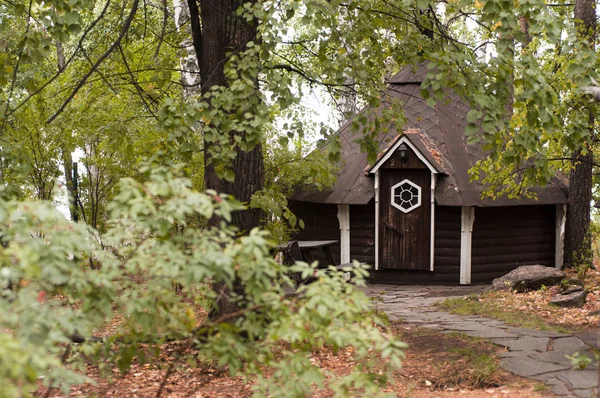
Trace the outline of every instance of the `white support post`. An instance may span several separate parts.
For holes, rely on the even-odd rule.
[[[431,198],[430,202],[431,212],[430,238],[430,271],[434,271],[434,247],[435,225],[435,193],[436,179],[437,175],[435,173],[431,173],[431,190],[430,194]]]
[[[567,208],[567,204],[556,204],[555,231],[555,268],[560,269],[564,266],[564,241],[566,218]]]
[[[460,266],[460,284],[471,284],[471,271],[472,237],[473,228],[475,217],[474,207],[462,207],[461,212],[461,243]]]
[[[375,194],[375,270],[378,270],[379,264],[379,205],[379,186],[380,174],[378,170],[375,174],[375,180],[374,184]]]
[[[349,205],[345,204],[339,204],[338,207],[338,211],[337,216],[339,221],[340,233],[340,263],[345,264],[350,263],[351,259],[350,258],[350,210]]]

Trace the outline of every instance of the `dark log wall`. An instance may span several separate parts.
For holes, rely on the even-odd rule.
[[[553,267],[555,255],[555,206],[539,206],[500,207],[476,208],[474,226],[472,238],[472,282],[487,282],[501,276],[522,265],[540,264]]]
[[[379,270],[373,273],[375,281],[382,283],[399,284],[422,283],[442,283],[455,284],[459,283],[460,262],[460,221],[461,209],[457,207],[444,207],[436,206],[435,246],[434,271]],[[351,247],[351,258],[371,265],[375,264],[375,215],[374,200],[365,205],[350,205]]]
[[[435,214],[435,229],[434,252],[434,273],[441,275],[437,277],[445,282],[458,283],[460,279],[460,255],[461,233],[461,207],[437,206]]]
[[[300,229],[290,237],[296,240],[336,240],[339,242],[340,236],[339,222],[337,216],[337,205],[333,204],[324,204],[301,202],[296,201],[290,204],[289,209],[296,215],[298,219],[302,219],[305,225],[305,229]],[[340,248],[339,243],[330,248],[338,265],[340,258]],[[315,260],[326,263],[326,258],[321,250],[314,250],[313,255]]]
[[[520,265],[539,264],[554,267],[555,245],[555,206],[521,206],[519,207],[502,207],[476,208],[472,245],[472,283],[488,282],[511,271]],[[373,273],[375,281],[382,283],[400,284],[419,283],[439,283],[458,284],[460,272],[461,207],[436,206],[435,217],[435,236],[434,271],[379,270]],[[294,202],[290,207],[298,217],[304,221],[306,227],[294,234],[293,238],[300,240],[340,240],[339,223],[337,217],[337,205]],[[350,205],[350,227],[351,259],[375,266],[375,209],[373,200],[366,205]],[[339,245],[335,245],[331,250],[339,264]],[[319,252],[315,252],[315,259],[323,261],[325,257]]]

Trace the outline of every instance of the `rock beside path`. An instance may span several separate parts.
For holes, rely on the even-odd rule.
[[[540,265],[529,265],[519,267],[502,277],[494,279],[492,285],[492,289],[499,290],[507,290],[511,289],[520,292],[524,292],[528,290],[537,290],[544,286],[551,286],[559,284],[565,277],[565,272],[552,267],[548,267]]]
[[[562,307],[576,307],[581,308],[585,304],[587,293],[583,290],[578,290],[576,291],[566,292],[553,296],[549,302],[551,304]]]

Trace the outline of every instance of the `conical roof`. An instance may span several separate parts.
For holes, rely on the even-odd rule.
[[[438,175],[435,198],[437,204],[451,206],[492,206],[567,203],[566,182],[559,177],[553,179],[546,187],[532,189],[537,195],[537,199],[523,198],[510,199],[504,198],[493,200],[489,198],[481,198],[483,187],[481,183],[470,181],[468,171],[476,162],[486,156],[480,145],[469,145],[464,134],[469,106],[456,96],[451,94],[444,100],[432,107],[420,96],[420,86],[427,74],[427,66],[423,62],[415,70],[407,66],[389,80],[388,93],[404,103],[405,125],[392,127],[377,138],[381,154],[385,153],[401,135],[407,138],[436,169]],[[361,136],[361,132],[352,132],[348,122],[338,132],[341,142],[342,163],[335,186],[325,191],[305,190],[297,193],[293,199],[310,202],[338,204],[367,204],[374,196],[374,178],[368,172],[372,165],[368,163],[366,153],[361,152],[360,145],[357,141]]]

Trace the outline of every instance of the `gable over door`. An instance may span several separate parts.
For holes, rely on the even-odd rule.
[[[380,173],[379,216],[379,269],[397,269],[430,270],[431,218],[431,172],[427,169],[416,170],[388,169],[382,169]]]

